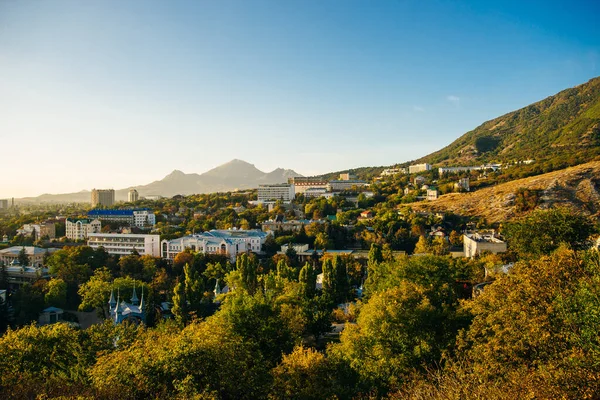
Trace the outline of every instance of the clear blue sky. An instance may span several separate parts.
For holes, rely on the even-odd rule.
[[[348,0],[130,1],[28,1],[0,0],[0,140],[1,150],[0,198],[145,184],[162,177],[174,169],[200,173],[235,158],[247,160],[266,172],[280,166],[307,175],[364,166],[388,165],[418,158],[442,147],[483,122],[600,75],[600,3],[596,1],[352,1]]]

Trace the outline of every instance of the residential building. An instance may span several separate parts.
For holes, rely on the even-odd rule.
[[[381,172],[380,176],[391,176],[402,173],[403,174],[407,173],[407,169],[405,168],[388,168],[390,169],[385,169]]]
[[[88,212],[88,217],[91,219],[99,219],[100,221],[113,222],[121,222],[129,224],[129,226],[133,226],[141,228],[152,226],[155,224],[155,216],[151,209],[145,208],[139,209],[127,209],[123,210],[109,209],[110,210],[98,209],[92,210]]]
[[[409,173],[411,174],[420,172],[427,171],[431,170],[431,165],[427,163],[422,163],[424,164],[418,164],[409,166]]]
[[[133,203],[131,202],[135,202],[139,200],[139,195],[136,189],[130,189],[128,193],[128,202]]]
[[[86,239],[90,233],[101,233],[101,221],[98,219],[79,219],[67,218],[65,221],[66,237],[73,240],[82,240]]]
[[[507,246],[505,242],[497,238],[494,233],[472,233],[463,235],[463,246],[465,257],[469,257],[471,258],[484,252],[489,252],[494,254],[506,252],[507,250]]]
[[[425,183],[426,179],[422,176],[416,176],[413,180],[415,186],[418,187],[423,184]]]
[[[349,181],[352,180],[356,180],[356,176],[352,174],[348,173],[341,173],[339,176],[339,180]]]
[[[363,187],[369,184],[365,181],[361,180],[331,180],[328,185],[328,191],[339,191],[351,189],[353,187]]]
[[[305,193],[308,189],[326,189],[328,184],[329,183],[321,178],[307,177],[296,177],[288,179],[288,183],[294,185],[294,190],[295,194]]]
[[[9,204],[8,199],[0,199],[0,208],[1,210],[5,210],[9,208]]]
[[[456,190],[463,191],[470,191],[469,178],[467,177],[463,178],[460,178],[458,182],[456,182],[454,186]]]
[[[111,207],[115,202],[115,191],[112,189],[93,189],[91,193],[91,202],[93,208],[100,206],[107,207]]]
[[[46,249],[38,247],[30,246],[15,246],[0,250],[0,263],[4,263],[4,265],[20,265],[18,261],[19,255],[23,248],[25,252],[29,259],[29,265],[36,266],[42,266],[43,264],[44,257],[46,253],[50,254],[54,253],[58,249],[50,248]]]
[[[325,184],[325,187],[310,187],[305,190],[304,193],[305,198],[326,197],[328,197],[328,194],[332,196],[333,196],[333,194],[327,191],[326,186]]]
[[[285,202],[289,202],[295,198],[295,193],[294,184],[273,184],[259,185],[258,190],[258,201],[279,200]]]
[[[427,190],[426,194],[427,196],[427,200],[432,201],[432,200],[436,200],[438,197],[438,192],[437,188],[433,187],[428,187]]]
[[[105,233],[90,233],[88,236],[88,245],[95,250],[101,247],[110,254],[123,256],[132,254],[135,249],[140,255],[150,255],[156,257],[160,257],[160,235],[144,234],[127,234]]]
[[[159,195],[147,195],[144,197],[147,201],[148,200],[154,201],[159,200],[163,198],[163,196]]]
[[[260,230],[212,230],[206,232],[190,235],[175,239],[169,240],[163,240],[161,243],[161,257],[167,259],[173,260],[177,254],[188,248],[194,251],[206,254],[223,254],[228,255],[233,262],[238,254],[248,252],[261,253],[263,245],[268,234]]]
[[[304,219],[301,220],[291,220],[287,221],[273,220],[265,221],[261,223],[261,227],[262,231],[267,232],[285,231],[286,232],[300,232],[304,226],[309,224],[313,222],[321,222]]]
[[[17,235],[22,235],[28,237],[35,235],[35,240],[45,237],[52,239],[56,238],[56,232],[55,223],[47,221],[43,223],[37,224],[24,224],[21,228],[17,230]]]

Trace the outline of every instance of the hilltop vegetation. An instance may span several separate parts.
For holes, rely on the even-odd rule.
[[[486,122],[456,140],[448,146],[416,161],[447,165],[475,165],[491,162],[501,162],[505,163],[520,160],[534,159],[538,162],[551,161],[558,165],[573,165],[583,162],[590,161],[600,154],[600,78],[595,78],[586,83],[563,91],[557,94],[518,110]]]

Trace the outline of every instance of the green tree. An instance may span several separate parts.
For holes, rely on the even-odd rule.
[[[46,288],[45,299],[46,306],[52,306],[60,308],[66,308],[67,292],[67,285],[62,279],[58,278],[52,278],[48,283]]]
[[[589,236],[596,231],[594,223],[587,217],[564,208],[557,208],[548,210],[537,210],[518,220],[504,224],[502,232],[507,238],[509,247],[523,257],[529,256],[538,257],[545,254],[549,254],[563,243],[567,244],[574,249],[581,249],[590,247]]]
[[[80,286],[78,293],[81,298],[81,302],[79,306],[79,311],[86,311],[92,309],[96,309],[98,316],[103,319],[107,317],[108,313],[108,303],[111,290],[111,286],[112,276],[110,272],[107,268],[101,268],[96,270],[90,280]]]
[[[299,276],[299,281],[301,285],[302,289],[301,290],[302,296],[308,299],[314,297],[316,289],[316,275],[314,269],[311,264],[307,262],[304,266],[300,271]]]
[[[26,252],[25,246],[24,248],[23,246],[19,253],[17,259],[20,265],[23,266],[29,266],[30,264],[30,260]]]
[[[185,286],[183,282],[178,282],[175,287],[172,299],[173,305],[171,311],[176,320],[180,325],[185,326],[188,320],[188,306],[186,296]]]

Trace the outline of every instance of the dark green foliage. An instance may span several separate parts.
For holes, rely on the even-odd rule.
[[[561,243],[569,244],[574,250],[589,247],[589,237],[595,230],[594,223],[587,217],[563,208],[546,210],[537,210],[523,218],[505,224],[502,231],[507,239],[509,247],[522,257],[529,256],[538,256],[549,253],[558,248]]]

